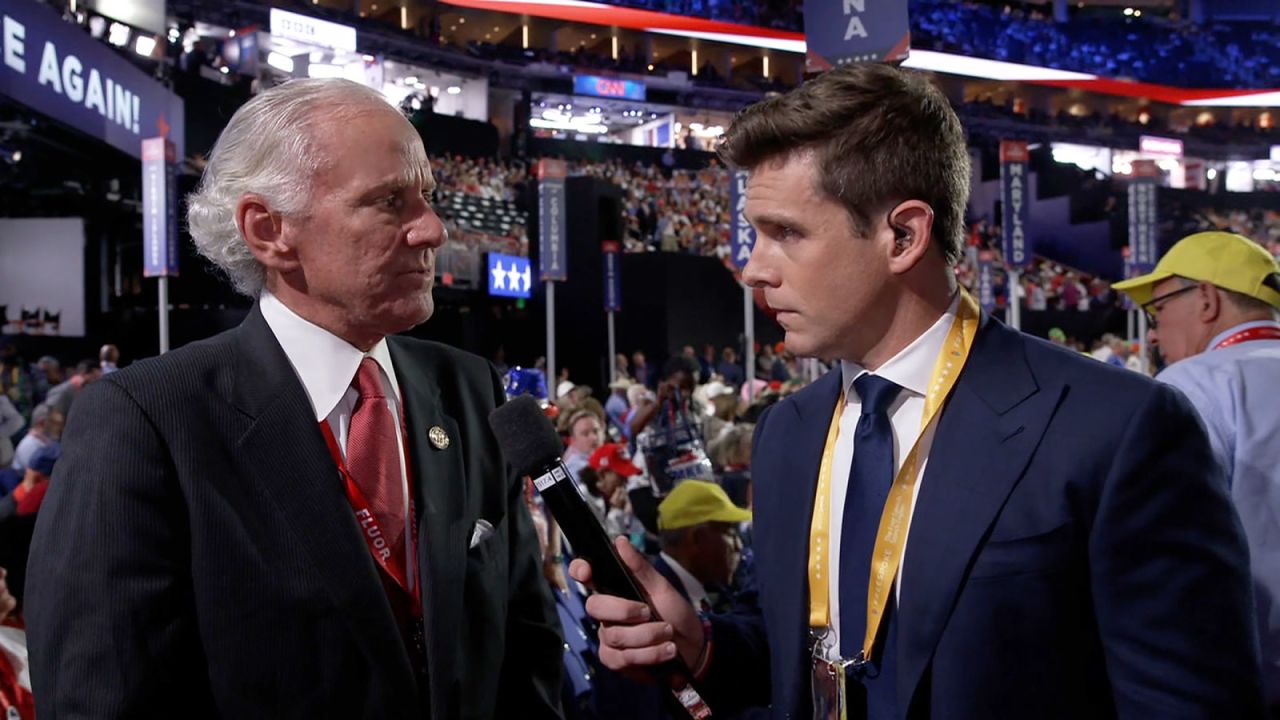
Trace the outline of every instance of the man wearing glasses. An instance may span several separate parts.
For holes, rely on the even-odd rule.
[[[711,596],[712,591],[728,591],[741,556],[742,542],[737,529],[738,525],[751,519],[751,511],[733,505],[722,487],[712,482],[689,480],[678,485],[660,504],[658,522],[663,550],[654,563],[655,568],[695,607],[702,611],[711,611],[716,604]]]
[[[1186,237],[1173,246],[1151,273],[1114,285],[1129,295],[1149,316],[1153,342],[1170,365],[1156,378],[1185,392],[1206,423],[1215,456],[1228,473],[1231,491],[1249,542],[1263,661],[1264,682],[1270,717],[1280,716],[1280,401],[1280,265],[1265,248],[1240,235],[1222,232],[1203,232]]]

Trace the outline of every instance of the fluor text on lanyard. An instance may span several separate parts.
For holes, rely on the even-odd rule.
[[[418,546],[416,516],[414,501],[410,492],[406,532],[411,533],[412,540],[401,554],[396,554],[365,497],[347,467],[332,429],[327,421],[320,421],[319,425],[331,455],[343,480],[345,492],[372,557],[394,582],[412,597],[415,613],[421,613],[421,582],[409,582],[413,566],[408,563],[410,549]],[[408,437],[401,415],[401,438]],[[409,466],[408,448],[404,447],[405,463]]]

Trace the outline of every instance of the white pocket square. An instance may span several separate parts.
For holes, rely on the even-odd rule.
[[[483,518],[477,520],[473,528],[469,544],[469,548],[475,548],[494,533],[494,528],[492,524]]]

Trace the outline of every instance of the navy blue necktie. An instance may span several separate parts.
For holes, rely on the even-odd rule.
[[[854,436],[854,451],[843,511],[839,560],[840,653],[843,658],[854,658],[861,649],[866,629],[868,585],[875,542],[885,502],[893,482],[895,465],[893,430],[888,410],[902,389],[898,384],[865,372],[852,383],[861,401],[861,413]]]

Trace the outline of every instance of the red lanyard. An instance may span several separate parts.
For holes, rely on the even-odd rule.
[[[421,610],[421,583],[414,583],[411,589],[408,580],[407,546],[404,553],[397,555],[388,544],[376,517],[346,466],[335,436],[327,420],[322,420],[319,424],[329,450],[343,479],[346,493],[371,554],[380,567],[403,589],[413,597],[415,613]],[[408,526],[412,539],[412,547],[417,549],[418,537],[414,501],[410,493]],[[402,437],[408,437],[402,413],[401,420]],[[406,468],[410,460],[408,448],[404,447]]]
[[[1280,340],[1280,326],[1260,326],[1242,330],[1229,336],[1216,345],[1214,349],[1219,349],[1246,342],[1258,340]]]

